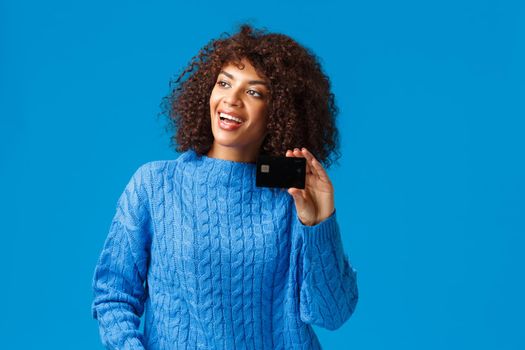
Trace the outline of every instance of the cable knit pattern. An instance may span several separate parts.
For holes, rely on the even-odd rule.
[[[303,225],[297,215],[293,198],[283,189],[255,187],[256,164],[230,161],[198,155],[190,149],[174,160],[151,161],[140,166],[135,172],[119,198],[114,216],[93,277],[94,300],[92,306],[93,317],[98,319],[102,343],[109,349],[196,349],[273,349],[322,349],[311,325],[336,330],[354,313],[358,297],[356,273],[344,251],[335,211],[328,218],[313,226]],[[144,332],[139,331],[140,321],[144,313]]]

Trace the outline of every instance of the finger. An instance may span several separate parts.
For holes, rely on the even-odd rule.
[[[313,167],[314,169],[320,179],[325,182],[330,182],[330,180],[324,168],[321,164],[320,162],[315,159],[312,161]]]
[[[310,152],[305,152],[303,151],[307,149],[306,148],[303,148],[297,152],[300,152],[303,157],[306,158],[306,163],[310,173],[316,175],[318,174],[315,172],[311,163],[312,163],[313,156],[312,155]]]
[[[301,157],[305,158],[305,156],[302,151],[298,148],[295,148],[293,154],[297,157]],[[309,174],[314,174],[313,170],[309,163],[308,159],[307,158],[306,165],[306,173]]]
[[[308,161],[311,165],[314,173],[321,179],[326,182],[330,181],[328,176],[324,168],[318,160],[314,157],[312,153],[307,150],[306,148],[302,148],[302,151]]]
[[[304,156],[300,150],[299,148],[294,148],[293,151],[294,156],[299,157],[304,157]]]

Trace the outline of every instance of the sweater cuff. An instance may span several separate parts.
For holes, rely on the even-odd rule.
[[[336,217],[336,210],[335,208],[331,215],[315,225],[309,226],[302,223],[297,215],[295,217],[295,228],[299,231],[304,243],[308,245],[315,244],[323,244],[328,242],[332,242],[338,239],[338,229]]]

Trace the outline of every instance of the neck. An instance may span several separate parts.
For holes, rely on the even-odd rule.
[[[214,143],[211,148],[207,153],[207,157],[220,159],[232,161],[236,162],[251,163],[256,163],[257,153],[258,155],[258,149],[248,150],[245,148],[230,147],[219,145]]]

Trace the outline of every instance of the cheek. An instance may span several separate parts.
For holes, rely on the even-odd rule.
[[[269,119],[268,115],[269,113],[269,109],[266,107],[264,107],[260,109],[259,114],[259,118],[262,124],[267,125]]]
[[[210,113],[210,117],[212,118],[217,108],[217,101],[215,100],[210,99],[209,108]]]
[[[261,110],[257,112],[257,118],[254,123],[256,127],[258,133],[265,133],[267,130],[267,125],[268,121],[267,112],[266,110]]]
[[[209,100],[209,102],[210,106],[215,105],[216,105],[220,97],[218,92],[217,92],[215,88],[214,88],[211,93]]]

